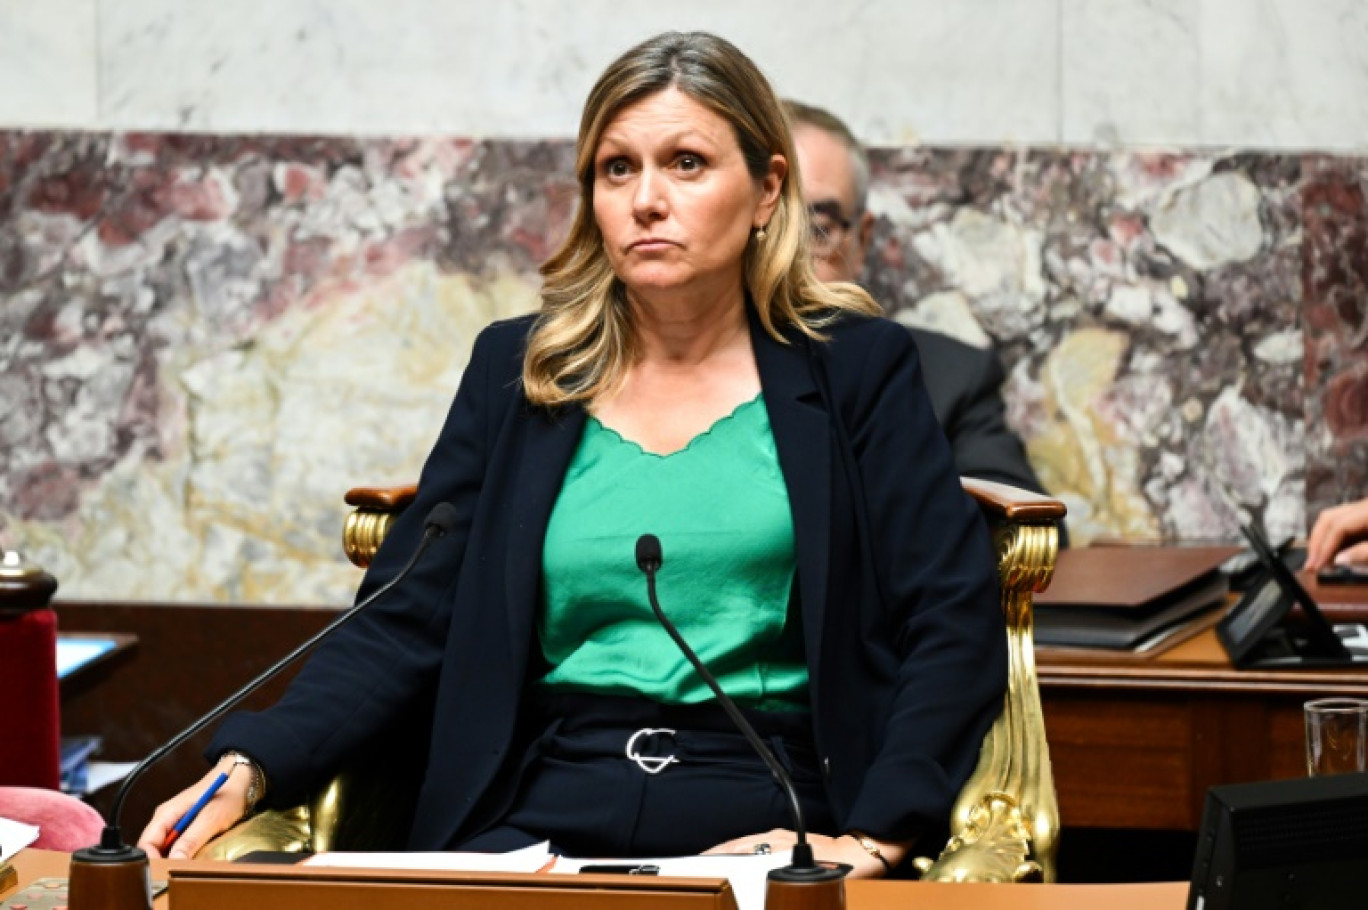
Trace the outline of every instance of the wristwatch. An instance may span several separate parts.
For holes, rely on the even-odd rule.
[[[265,775],[259,765],[250,757],[240,752],[234,751],[227,751],[220,757],[230,759],[232,766],[229,771],[239,765],[244,765],[248,768],[249,776],[249,785],[245,796],[246,804],[246,812],[250,813],[264,794],[266,787]]]
[[[892,865],[885,856],[876,842],[862,832],[853,830],[846,833],[854,840],[870,855],[879,861],[884,866],[886,873],[892,873]]]

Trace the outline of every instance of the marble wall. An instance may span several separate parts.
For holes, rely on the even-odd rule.
[[[0,532],[61,578],[65,596],[324,603],[345,601],[358,576],[338,559],[342,492],[353,484],[413,479],[449,403],[474,335],[486,322],[536,305],[535,265],[545,258],[574,206],[569,144],[476,143],[457,139],[373,140],[147,135],[0,133]]]
[[[1047,488],[1067,501],[1074,537],[1177,538],[1234,537],[1242,514],[1260,517],[1275,535],[1301,532],[1307,504],[1302,310],[1305,169],[1324,159],[1289,156],[914,150],[877,154],[875,198],[882,229],[868,282],[899,318],[1000,347],[1011,370],[1006,392],[1011,415]],[[1345,162],[1346,174],[1366,175],[1359,163]],[[1337,495],[1322,487],[1311,498]]]
[[[341,493],[351,485],[412,480],[442,418],[477,329],[492,319],[536,306],[536,267],[562,235],[575,204],[570,142],[407,138],[339,138],[72,132],[0,132],[0,543],[21,547],[61,578],[65,596],[124,599],[344,603],[358,576],[340,557]],[[1075,538],[1232,537],[1240,514],[1259,516],[1275,535],[1302,531],[1309,510],[1368,490],[1368,219],[1364,207],[1368,160],[1319,154],[1164,153],[902,147],[875,149],[871,204],[879,225],[867,282],[896,318],[999,347],[1009,368],[1009,411],[1047,485],[1068,501]]]

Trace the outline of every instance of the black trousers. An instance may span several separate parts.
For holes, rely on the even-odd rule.
[[[529,720],[544,731],[523,757],[523,769],[512,805],[497,824],[452,849],[500,853],[548,840],[555,852],[571,856],[639,857],[695,854],[729,839],[794,825],[789,800],[765,764],[717,704],[671,706],[636,698],[571,694],[535,696]],[[811,735],[811,720],[808,714],[747,711],[746,715],[792,777],[809,831],[835,833]]]

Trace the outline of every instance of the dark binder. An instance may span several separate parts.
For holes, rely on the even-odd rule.
[[[1035,640],[1037,645],[1125,650],[1143,648],[1183,624],[1223,604],[1230,588],[1219,568],[1239,547],[1117,547],[1074,548],[1060,553],[1051,587],[1035,597]]]

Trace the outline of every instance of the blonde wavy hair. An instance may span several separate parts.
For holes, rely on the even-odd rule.
[[[576,171],[581,191],[578,209],[566,242],[542,265],[541,309],[528,341],[523,370],[524,393],[529,401],[542,407],[592,401],[618,387],[638,353],[625,287],[612,270],[594,214],[595,156],[602,134],[624,107],[673,87],[731,123],[750,174],[759,181],[768,173],[772,155],[782,155],[789,164],[777,206],[761,241],[753,235],[744,252],[743,273],[748,297],[767,333],[783,343],[782,329],[790,325],[813,337],[842,312],[880,313],[879,307],[863,289],[848,283],[823,284],[815,277],[810,250],[810,229],[789,125],[778,97],[756,65],[731,43],[713,34],[668,32],[652,38],[627,51],[606,69],[591,91],[583,111],[577,142]]]

